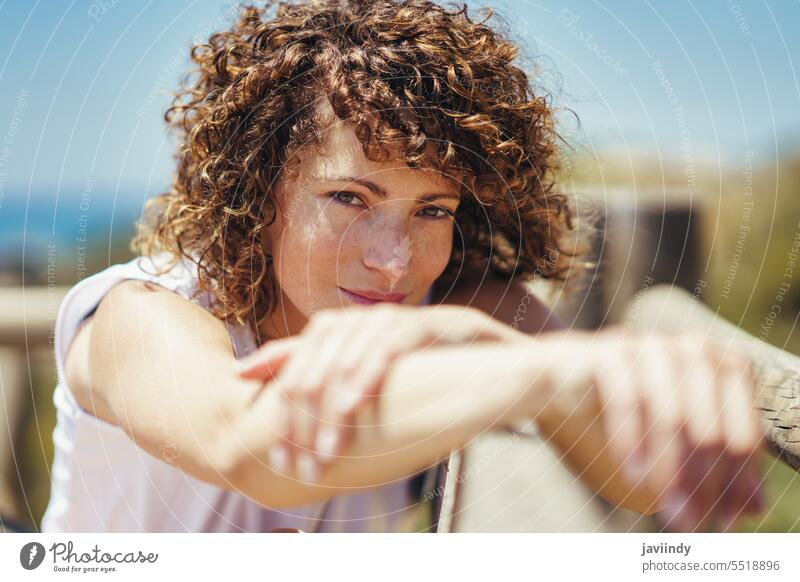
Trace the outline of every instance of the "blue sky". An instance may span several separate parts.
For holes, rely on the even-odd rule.
[[[695,158],[739,164],[748,150],[754,150],[756,163],[774,160],[800,148],[800,35],[800,1],[656,1],[516,0],[512,2],[468,3],[474,8],[486,3],[498,8],[530,61],[543,67],[541,83],[557,94],[557,102],[578,112],[582,127],[565,126],[570,139],[583,149],[628,149],[654,156],[678,158],[688,139]],[[179,2],[118,0],[57,2],[0,1],[0,196],[77,196],[84,188],[140,199],[163,190],[169,181],[174,144],[167,138],[161,115],[187,63],[189,43],[228,23],[234,3],[206,0]]]

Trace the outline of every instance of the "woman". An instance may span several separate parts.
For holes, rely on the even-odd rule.
[[[525,74],[512,63],[517,48],[485,24],[425,1],[359,1],[317,2],[243,9],[238,23],[191,50],[197,74],[177,96],[167,116],[180,138],[179,164],[172,190],[152,203],[133,247],[144,257],[103,271],[73,288],[59,310],[56,333],[58,423],[51,500],[41,528],[46,531],[268,531],[285,528],[321,531],[394,531],[413,528],[411,479],[487,428],[533,418],[595,489],[613,502],[647,513],[666,506],[678,526],[707,527],[720,499],[733,517],[757,490],[751,458],[760,438],[745,363],[695,338],[649,338],[649,366],[661,366],[660,387],[635,375],[644,365],[626,356],[642,339],[541,332],[563,327],[521,284],[535,277],[564,278],[573,254],[563,242],[573,226],[567,198],[553,189],[558,149],[548,99],[534,95]],[[722,446],[708,479],[692,484],[698,468],[679,464],[686,450],[710,451]],[[720,415],[715,401],[723,391],[731,405]],[[692,373],[682,381],[669,371],[673,364]],[[631,453],[634,462],[627,476],[618,470]]]

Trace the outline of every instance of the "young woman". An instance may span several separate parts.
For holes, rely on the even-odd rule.
[[[42,523],[43,531],[271,531],[290,527],[310,531],[399,531],[417,528],[413,480],[481,431],[532,418],[594,489],[615,503],[649,514],[665,507],[677,527],[706,527],[719,509],[733,517],[756,498],[758,480],[751,456],[761,440],[747,364],[700,339],[569,333],[523,284],[537,277],[564,279],[574,254],[564,242],[574,225],[567,199],[553,188],[558,153],[549,100],[533,92],[526,74],[513,64],[517,48],[485,23],[426,1],[355,0],[244,7],[236,25],[192,49],[195,73],[166,116],[180,137],[179,164],[171,191],[153,201],[133,247],[142,257],[110,268],[74,286],[60,307],[56,327],[58,421],[50,503]],[[711,469],[686,460],[692,450],[714,455]],[[641,347],[647,359],[629,357]]]

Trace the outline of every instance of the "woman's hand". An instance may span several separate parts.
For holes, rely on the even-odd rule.
[[[674,334],[627,334],[610,328],[598,333],[573,333],[550,335],[541,354],[543,368],[556,374],[551,377],[555,404],[567,413],[579,405],[575,394],[587,394],[580,384],[592,383],[609,449],[629,481],[657,493],[660,500],[658,517],[672,531],[728,529],[743,512],[758,512],[763,502],[760,490],[761,478],[756,462],[764,437],[760,412],[755,407],[755,379],[748,358],[729,352],[700,333]]]
[[[407,353],[435,345],[452,344],[469,344],[476,341],[518,341],[529,338],[476,309],[445,305],[422,307],[383,304],[374,306],[319,311],[314,315],[298,336],[270,341],[256,352],[239,362],[239,372],[242,377],[275,382],[287,400],[289,414],[280,430],[280,442],[270,450],[271,463],[280,471],[289,471],[294,464],[302,479],[314,482],[319,478],[320,463],[327,463],[341,452],[351,439],[353,414],[363,405],[375,400],[386,373],[398,358]]]

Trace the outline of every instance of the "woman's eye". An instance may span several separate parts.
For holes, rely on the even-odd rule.
[[[425,207],[421,212],[422,212],[424,216],[432,218],[445,218],[454,216],[453,212],[438,206]]]
[[[327,195],[338,203],[346,206],[359,207],[366,207],[366,205],[358,195],[349,191],[333,191]],[[445,208],[437,206],[430,206],[422,209],[420,212],[426,218],[440,219],[453,217],[455,213]]]
[[[346,191],[337,191],[329,194],[329,196],[338,202],[345,205],[352,206],[364,206],[363,202],[352,192]]]

